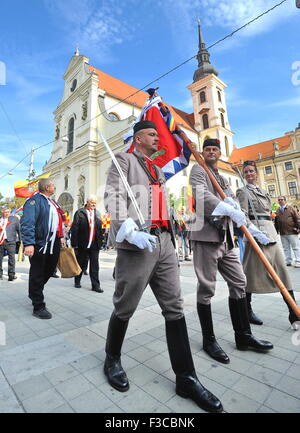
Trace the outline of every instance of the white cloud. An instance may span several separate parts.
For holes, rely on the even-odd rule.
[[[117,0],[74,0],[66,2],[59,0],[44,0],[45,5],[53,15],[57,24],[64,29],[68,42],[73,44],[74,48],[78,44],[80,53],[84,53],[85,50],[91,53],[95,49],[103,64],[113,60],[113,56],[112,47],[123,42],[131,39],[133,31],[136,26],[134,20],[126,14],[127,2],[122,3]],[[93,58],[97,57],[93,52]]]

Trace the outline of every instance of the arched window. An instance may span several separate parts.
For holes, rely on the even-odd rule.
[[[223,113],[220,113],[221,121],[222,126],[225,128],[225,124],[224,117]]]
[[[206,102],[206,95],[204,91],[201,91],[200,94],[200,103],[202,103]]]
[[[203,129],[207,129],[209,128],[208,115],[206,114],[205,113],[202,117],[203,125]]]
[[[67,153],[69,153],[73,151],[74,133],[74,119],[73,117],[69,120],[68,127],[68,140]]]
[[[230,153],[229,149],[229,145],[227,136],[225,136],[225,148],[226,156],[228,157]]]
[[[218,98],[219,102],[222,102],[221,96],[221,92],[219,90],[218,93]]]
[[[108,114],[109,117],[111,121],[116,121],[120,120],[120,118],[117,113],[112,112]]]

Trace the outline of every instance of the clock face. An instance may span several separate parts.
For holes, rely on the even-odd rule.
[[[77,80],[75,78],[72,83],[72,86],[70,90],[71,90],[72,93],[76,88],[77,84]]]

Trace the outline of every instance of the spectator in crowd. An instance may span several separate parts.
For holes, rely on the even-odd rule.
[[[189,230],[188,225],[189,221],[189,217],[185,212],[185,211],[184,207],[181,207],[178,212],[175,226],[176,230],[175,232],[176,234],[176,238],[178,242],[178,247],[179,261],[182,262],[183,260],[188,261],[192,261],[189,257],[190,252],[189,247]]]
[[[29,281],[29,297],[32,302],[34,316],[41,319],[51,319],[52,315],[47,309],[45,304],[43,291],[46,283],[53,274],[58,262],[59,254],[61,245],[64,245],[63,232],[63,211],[57,203],[50,198],[55,192],[55,186],[53,182],[50,178],[41,178],[38,184],[38,192],[28,199],[24,205],[23,215],[21,219],[21,234],[24,247],[24,254],[29,257],[30,262]]]
[[[89,271],[92,288],[92,291],[102,293],[103,291],[100,286],[99,273],[99,252],[101,248],[103,240],[103,233],[100,214],[96,209],[97,200],[95,195],[91,195],[88,199],[85,207],[77,210],[75,214],[71,229],[71,245],[75,248],[75,252],[79,266],[81,267],[82,271],[86,270],[89,262]],[[81,281],[82,273],[75,277],[75,288],[81,288]]]
[[[16,245],[17,241],[20,242],[20,224],[19,219],[15,216],[10,215],[11,211],[8,207],[2,211],[2,218],[0,218],[0,279],[3,279],[3,259],[5,250],[7,251],[8,257],[8,281],[12,281],[16,278],[15,273],[15,261]]]
[[[278,199],[279,207],[276,212],[275,223],[275,227],[277,231],[280,235],[285,257],[287,267],[292,265],[292,259],[291,248],[293,251],[295,256],[295,260],[294,267],[300,268],[300,243],[299,239],[300,227],[300,215],[293,207],[288,205],[285,196],[280,196]]]

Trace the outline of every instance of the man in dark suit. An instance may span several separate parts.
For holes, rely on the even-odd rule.
[[[12,281],[16,278],[15,275],[15,259],[16,247],[17,237],[20,242],[20,226],[19,219],[15,216],[10,216],[11,211],[8,207],[2,211],[2,218],[0,218],[0,279],[3,279],[3,269],[2,265],[4,253],[4,250],[6,250],[8,254],[8,281]]]
[[[100,286],[99,275],[99,253],[103,240],[103,233],[100,213],[96,209],[96,205],[97,201],[96,196],[90,196],[85,207],[81,208],[76,211],[71,229],[71,244],[75,249],[77,260],[79,265],[83,271],[87,269],[88,262],[90,260],[89,271],[92,287],[92,291],[102,293],[103,291]],[[81,274],[75,277],[75,288],[81,288],[80,280],[81,282],[82,271]]]

